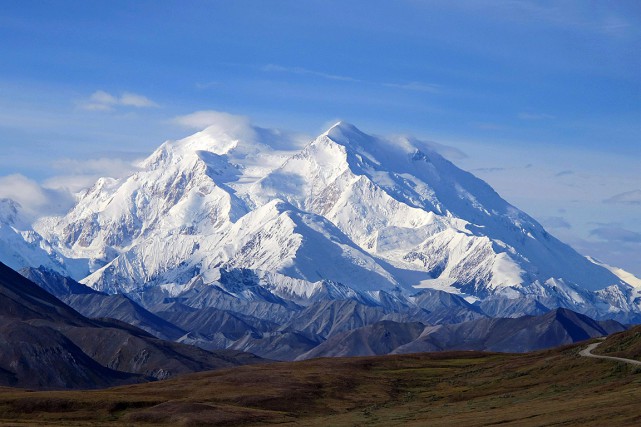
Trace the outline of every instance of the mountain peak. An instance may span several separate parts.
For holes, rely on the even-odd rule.
[[[353,124],[343,120],[339,120],[339,121],[332,125],[325,133],[327,133],[335,129],[357,129]]]
[[[220,155],[225,154],[236,147],[240,141],[254,140],[254,135],[249,131],[242,131],[238,130],[221,128],[218,126],[210,126],[201,131],[176,142],[174,146],[179,150],[188,152],[207,151]]]
[[[235,150],[247,151],[259,144],[258,129],[242,121],[229,121],[210,125],[202,130],[177,141],[168,141],[163,144],[150,156],[141,163],[142,168],[163,166],[174,161],[178,158],[192,158],[202,152],[212,153],[216,155],[226,155]]]
[[[336,141],[337,142],[344,142],[352,140],[355,138],[359,139],[367,136],[355,126],[348,122],[341,120],[332,126],[323,134]]]

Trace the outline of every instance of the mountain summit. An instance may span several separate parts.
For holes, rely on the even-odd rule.
[[[489,313],[511,315],[510,310],[536,302],[548,308],[567,307],[599,317],[611,313],[641,311],[633,300],[639,291],[547,233],[539,223],[501,198],[487,183],[462,170],[433,150],[431,144],[410,138],[382,138],[366,134],[349,123],[339,122],[304,146],[279,133],[247,125],[228,128],[213,126],[179,141],[167,141],[139,165],[138,171],[122,179],[101,178],[94,186],[80,194],[76,205],[66,216],[42,218],[33,227],[53,249],[59,259],[82,262],[89,274],[75,278],[100,291],[135,293],[157,288],[173,296],[198,284],[217,283],[223,270],[242,269],[253,271],[261,285],[290,294],[311,295],[327,283],[337,283],[375,299],[379,290],[409,295],[417,288],[432,288],[458,294],[471,301],[483,302]]]

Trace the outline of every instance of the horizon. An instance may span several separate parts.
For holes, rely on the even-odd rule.
[[[165,140],[182,138],[218,120],[222,111],[261,127],[281,129],[311,140],[340,118],[369,134],[408,134],[451,149],[443,154],[456,165],[489,183],[502,197],[543,224],[551,233],[581,252],[641,277],[641,4],[632,1],[606,5],[571,1],[552,6],[530,1],[445,3],[407,0],[390,6],[380,2],[279,2],[280,7],[257,1],[135,2],[22,2],[6,5],[0,16],[2,67],[0,71],[0,142],[4,152],[0,164],[0,197],[11,197],[43,216],[64,208],[65,189],[75,191],[101,176],[123,177],[132,171],[132,162],[149,154]]]

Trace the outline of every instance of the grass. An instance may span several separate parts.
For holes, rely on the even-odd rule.
[[[638,326],[626,331],[618,333],[612,335],[593,352],[596,354],[601,354],[611,356],[620,357],[638,360],[641,360],[641,326]]]
[[[599,425],[641,425],[641,373],[608,361],[578,357],[582,345],[522,355],[467,352],[415,354],[411,355],[313,360],[300,362],[250,366],[188,375],[165,381],[94,391],[27,391],[8,388],[0,389],[0,424],[6,425],[89,426],[116,425],[292,425],[327,426],[380,425],[482,426]]]

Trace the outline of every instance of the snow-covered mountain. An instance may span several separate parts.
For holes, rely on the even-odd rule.
[[[0,199],[0,261],[11,268],[17,269],[29,266],[42,266],[64,274],[71,274],[65,267],[65,260],[53,249],[49,243],[38,234],[20,216],[21,205],[9,199]]]
[[[566,307],[599,317],[626,312],[640,313],[639,290],[548,234],[536,221],[501,198],[488,184],[452,164],[432,149],[429,143],[409,138],[384,139],[366,134],[341,121],[306,145],[291,143],[285,135],[259,128],[208,128],[183,140],[166,142],[139,165],[138,171],[123,179],[103,178],[79,196],[77,205],[65,216],[42,218],[32,226],[49,254],[65,263],[82,263],[90,275],[73,277],[100,291],[138,294],[154,289],[175,296],[195,286],[219,283],[222,272],[238,269],[252,270],[264,288],[300,302],[336,283],[364,298],[376,299],[378,295],[397,295],[405,299],[419,288],[434,288],[462,295],[470,301],[482,301],[492,315],[520,315],[539,305],[549,308]]]

